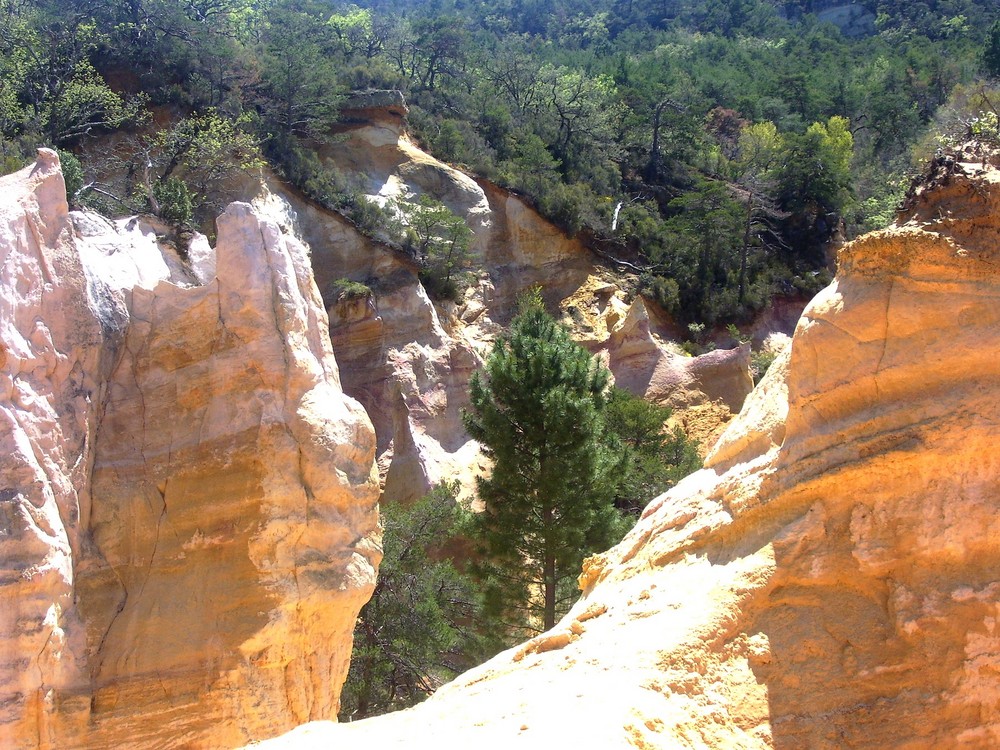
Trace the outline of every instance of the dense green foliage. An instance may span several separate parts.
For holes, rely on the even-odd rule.
[[[404,219],[406,226],[404,247],[409,250],[421,264],[420,278],[432,298],[458,301],[467,287],[469,279],[470,249],[473,234],[463,219],[454,214],[442,203],[425,194],[421,194],[415,202],[398,201],[395,206]]]
[[[527,297],[505,336],[497,341],[481,375],[474,375],[470,390],[470,409],[464,414],[466,427],[493,463],[491,475],[477,478],[478,493],[486,509],[471,519],[469,533],[476,553],[471,569],[482,581],[488,615],[498,620],[506,631],[517,635],[549,629],[577,596],[574,583],[585,555],[610,546],[623,532],[622,518],[611,503],[615,489],[616,455],[602,439],[608,373],[545,312],[538,297]]]
[[[156,194],[179,189],[156,184],[173,178],[185,182],[195,222],[216,211],[215,199],[237,173],[255,169],[262,154],[285,177],[323,205],[347,214],[365,231],[398,241],[393,215],[361,197],[357,188],[319,155],[347,91],[373,87],[402,88],[411,106],[410,127],[434,153],[523,194],[543,213],[606,254],[644,270],[642,289],[683,321],[713,324],[749,316],[776,294],[810,292],[823,284],[824,246],[840,228],[852,234],[889,221],[911,169],[914,143],[923,158],[934,151],[925,134],[946,124],[960,137],[991,112],[950,106],[1000,73],[1000,29],[993,0],[863,0],[843,6],[822,0],[502,0],[495,2],[374,0],[361,4],[322,0],[0,0],[0,158],[4,171],[18,167],[40,143],[79,154],[85,175],[77,199],[112,210],[162,211]],[[441,296],[454,294],[448,261],[428,277],[447,280]],[[89,149],[96,136],[118,133],[113,148]]]
[[[995,77],[1000,77],[1000,20],[996,20],[993,24],[990,30],[983,52],[983,63],[985,71],[988,75]]]
[[[471,578],[460,572],[442,552],[442,546],[455,536],[461,515],[455,499],[456,486],[443,483],[422,499],[407,507],[391,504],[382,505],[383,541],[384,555],[373,597],[360,612],[354,635],[354,648],[349,675],[341,699],[341,718],[358,719],[414,705],[451,677],[471,666],[479,651],[481,638],[475,632],[480,603]]]
[[[671,408],[656,405],[618,388],[614,388],[609,392],[603,416],[605,433],[604,441],[619,457],[614,503],[619,509],[638,515],[650,500],[675,485],[680,479],[701,468],[702,462],[695,445],[678,426],[668,430],[664,427],[671,415]]]
[[[538,296],[529,296],[508,334],[498,343],[482,377],[475,377],[467,425],[495,461],[491,476],[478,479],[478,489],[487,509],[477,515],[458,509],[458,483],[442,484],[412,506],[382,505],[384,557],[374,595],[358,616],[350,673],[342,697],[342,719],[358,719],[413,705],[434,691],[441,682],[526,634],[550,627],[578,595],[574,583],[584,556],[616,542],[630,523],[614,507],[637,515],[644,503],[701,465],[694,446],[679,430],[664,431],[671,412],[618,389],[605,390],[607,374],[543,309]],[[360,294],[365,288],[342,279],[335,284],[346,300]],[[468,571],[457,569],[448,555],[459,549]]]

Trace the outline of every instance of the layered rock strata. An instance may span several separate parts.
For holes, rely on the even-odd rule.
[[[581,576],[582,598],[556,628],[459,678],[416,709],[342,727],[312,723],[260,749],[366,744],[384,748],[409,746],[416,737],[432,738],[436,747],[767,748],[992,748],[1000,744],[1000,638],[997,625],[1000,588],[1000,468],[995,449],[1000,412],[1000,325],[1000,172],[977,163],[953,163],[937,187],[923,191],[895,227],[858,240],[841,250],[838,277],[807,307],[791,342],[713,450],[704,468],[649,505],[635,529],[616,547],[587,561]]]
[[[90,214],[68,213],[56,154],[43,151],[36,166],[0,180],[2,276],[0,442],[3,446],[0,604],[0,745],[13,748],[223,747],[265,737],[311,719],[335,717],[349,658],[354,618],[371,591],[379,558],[374,432],[362,408],[343,393],[306,247],[243,204],[232,204],[219,220],[217,248],[198,238],[183,258],[157,238],[158,229],[135,219],[113,223]]]

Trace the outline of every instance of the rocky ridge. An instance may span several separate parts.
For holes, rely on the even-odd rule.
[[[1000,170],[970,160],[952,163],[891,228],[865,237],[841,249],[837,279],[806,308],[791,342],[708,457],[705,468],[649,504],[636,528],[614,549],[588,560],[581,575],[582,598],[557,627],[462,676],[415,709],[348,725],[313,723],[258,747],[263,750],[363,744],[387,749],[427,741],[437,747],[768,748],[991,748],[1000,743],[1000,636],[997,631],[1000,576],[1000,520],[995,499],[1000,468],[994,451],[1000,378],[995,352],[1000,344]]]
[[[0,482],[0,745],[6,748],[224,747],[266,737],[305,721],[336,716],[357,611],[370,595],[380,554],[374,432],[361,406],[344,396],[327,332],[328,323],[303,244],[243,204],[233,204],[219,220],[217,248],[198,237],[184,258],[161,239],[162,229],[137,219],[111,222],[91,214],[68,212],[56,153],[43,150],[34,166],[0,179]]]

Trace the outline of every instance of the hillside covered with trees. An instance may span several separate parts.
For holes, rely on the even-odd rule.
[[[80,155],[68,168],[74,200],[112,212],[149,211],[179,225],[207,219],[219,208],[229,176],[267,163],[320,203],[349,215],[367,231],[392,235],[388,214],[361,198],[347,179],[317,157],[317,148],[331,137],[344,95],[360,89],[400,89],[409,101],[412,134],[439,157],[524,195],[544,214],[623,268],[641,271],[641,290],[682,322],[712,325],[747,318],[777,294],[810,293],[825,282],[830,239],[887,223],[915,168],[935,150],[937,133],[960,139],[970,127],[995,119],[1000,97],[991,82],[1000,72],[1000,25],[988,0],[824,2],[751,0],[535,0],[338,3],[327,0],[0,0],[0,151],[5,172],[22,165],[40,143]],[[125,175],[125,187],[104,184],[109,173]]]

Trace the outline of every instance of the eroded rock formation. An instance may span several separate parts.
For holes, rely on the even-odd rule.
[[[475,234],[472,247],[479,276],[460,304],[432,304],[417,277],[418,267],[411,257],[364,237],[347,220],[319,209],[273,181],[254,205],[297,230],[310,244],[317,281],[328,303],[335,349],[342,368],[345,390],[364,405],[375,426],[386,500],[415,500],[441,479],[459,478],[469,492],[478,467],[478,447],[465,433],[460,418],[472,372],[481,365],[495,337],[515,314],[518,295],[538,285],[550,310],[558,311],[574,338],[601,357],[622,387],[682,412],[690,407],[718,404],[706,417],[713,428],[737,412],[751,389],[747,348],[692,358],[670,343],[668,327],[650,318],[641,298],[630,296],[579,239],[572,238],[541,217],[519,197],[484,180],[478,180],[424,152],[406,135],[403,104],[388,92],[377,92],[349,101],[340,142],[327,148],[324,157],[360,182],[369,199],[381,203],[428,194],[464,218]],[[373,290],[369,298],[337,302],[332,284],[341,277],[366,284]]]
[[[232,204],[219,220],[217,248],[198,238],[184,259],[157,239],[158,229],[135,219],[114,223],[89,214],[68,213],[56,154],[43,150],[36,165],[0,180],[0,562],[0,745],[6,748],[224,747],[272,735],[306,720],[335,717],[348,663],[355,615],[371,593],[379,557],[374,432],[361,406],[343,394],[327,331],[328,323],[303,245],[243,204]]]
[[[1000,744],[1000,635],[997,631],[1000,584],[999,463],[997,453],[1000,325],[1000,172],[977,162],[952,164],[936,188],[922,192],[895,227],[863,238],[842,249],[837,280],[808,305],[788,351],[779,358],[699,471],[649,505],[638,525],[617,547],[586,562],[581,578],[582,599],[555,629],[460,677],[416,709],[341,727],[312,723],[260,749],[357,745],[403,748],[422,736],[437,747],[739,748],[992,748]]]

